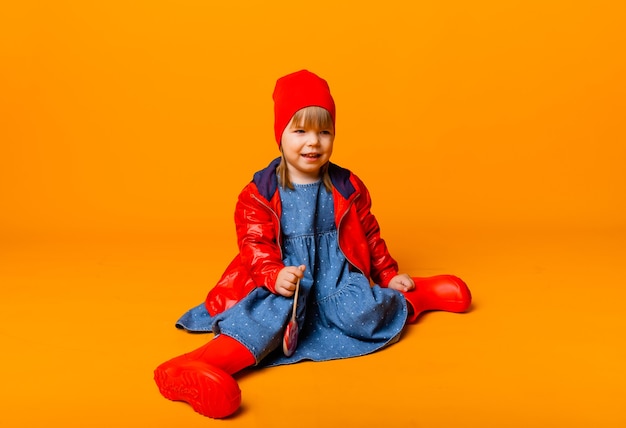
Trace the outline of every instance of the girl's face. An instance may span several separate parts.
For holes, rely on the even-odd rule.
[[[288,170],[290,179],[293,183],[300,184],[306,184],[315,182],[320,179],[320,170],[330,159],[332,153],[334,138],[334,133],[332,128],[328,129],[319,129],[316,127],[305,127],[303,124],[293,123],[293,118],[282,134],[281,145],[283,154]]]

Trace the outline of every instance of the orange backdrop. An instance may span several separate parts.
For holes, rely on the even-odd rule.
[[[13,235],[126,233],[141,230],[159,233],[214,230],[230,224],[235,196],[253,173],[278,153],[272,135],[271,93],[276,77],[306,67],[328,79],[338,105],[335,161],[356,171],[370,185],[379,215],[407,223],[471,227],[478,225],[623,227],[626,216],[626,133],[624,123],[626,84],[624,8],[623,2],[553,2],[447,1],[415,6],[393,1],[380,5],[320,1],[302,8],[287,2],[85,2],[65,0],[58,2],[14,2],[4,6],[0,22],[0,233]]]
[[[206,342],[207,337],[177,332],[171,324],[186,309],[200,302],[236,251],[232,216],[238,191],[278,153],[273,133],[271,92],[277,77],[305,67],[328,79],[338,107],[334,162],[354,170],[369,186],[386,241],[403,270],[419,275],[455,273],[467,280],[474,294],[474,308],[465,315],[434,313],[407,329],[399,344],[363,358],[270,369],[241,377],[244,407],[232,426],[367,426],[483,427],[626,426],[622,402],[626,384],[624,334],[626,203],[626,3],[617,0],[571,1],[530,0],[354,1],[134,1],[23,0],[4,3],[0,10],[0,327],[1,427],[219,426],[185,407],[161,398],[151,378],[155,365]],[[276,416],[276,397],[288,399],[287,413]]]

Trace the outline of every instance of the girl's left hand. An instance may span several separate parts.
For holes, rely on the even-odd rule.
[[[412,278],[407,274],[398,274],[391,279],[387,287],[403,292],[407,292],[412,290],[415,288],[415,284]]]

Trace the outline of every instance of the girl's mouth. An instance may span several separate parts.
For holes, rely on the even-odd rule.
[[[316,159],[320,157],[321,157],[321,155],[316,153],[309,153],[307,154],[302,154],[301,156],[308,159]]]

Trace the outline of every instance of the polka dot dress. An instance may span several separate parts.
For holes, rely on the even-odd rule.
[[[320,182],[306,185],[295,185],[293,190],[280,188],[282,208],[281,225],[283,233],[283,253],[286,266],[306,265],[304,277],[301,281],[297,313],[300,330],[297,349],[290,358],[282,355],[282,339],[285,327],[291,315],[293,299],[273,294],[263,287],[256,289],[235,306],[215,317],[210,317],[202,305],[192,309],[179,320],[178,326],[194,331],[206,331],[212,329],[217,333],[224,333],[240,341],[254,354],[259,365],[269,366],[293,363],[304,360],[320,361],[358,356],[373,352],[397,340],[406,321],[407,311],[405,300],[398,291],[370,285],[369,280],[361,273],[352,269],[339,247],[334,215],[332,194]]]

